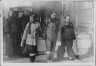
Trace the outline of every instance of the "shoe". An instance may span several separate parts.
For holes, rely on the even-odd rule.
[[[35,60],[35,56],[31,56],[30,58],[30,62],[34,62]]]
[[[80,59],[79,55],[75,55],[76,59]]]
[[[52,63],[54,61],[50,60],[47,60],[48,63]]]
[[[76,59],[70,58],[67,59],[70,60],[74,60]]]
[[[68,60],[76,60],[74,59],[69,59],[68,57]]]

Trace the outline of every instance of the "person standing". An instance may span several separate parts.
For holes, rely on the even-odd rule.
[[[36,29],[41,25],[39,23],[35,21],[35,15],[31,15],[30,18],[30,22],[28,23],[27,24],[24,31],[21,43],[21,47],[23,47],[24,43],[25,40],[26,42],[26,43],[25,47],[23,51],[23,53],[28,53],[29,55],[30,61],[33,62],[35,61],[35,59],[37,52],[37,48],[35,35],[36,33]]]
[[[50,18],[48,19],[46,32],[47,38],[46,39],[46,43],[45,41],[46,45],[46,52],[48,56],[47,55],[47,60],[50,61],[54,60],[54,56],[56,44],[58,32],[59,26],[59,22],[56,17],[56,13],[54,12],[52,12]]]
[[[17,41],[16,41],[17,43],[16,47],[17,47],[16,51],[17,50],[18,57],[19,55],[21,58],[22,55],[21,50],[22,52],[22,48],[20,46],[22,33],[23,33],[22,23],[23,21],[22,16],[23,18],[23,12],[18,12],[18,22],[16,23],[17,27],[17,36],[16,37]],[[19,51],[18,52],[18,50],[19,50]]]
[[[17,46],[16,48],[17,44],[17,39],[18,31],[17,27],[18,29],[17,22],[18,22],[17,13],[16,11],[13,11],[12,14],[8,19],[8,36],[9,40],[8,38],[9,42],[7,46],[8,48],[7,47],[8,52],[7,50],[8,54],[8,56],[11,57],[16,57],[17,55]]]
[[[65,16],[65,24],[61,27],[60,28],[60,33],[61,37],[60,35],[61,39],[60,37],[61,41],[61,46],[59,46],[57,53],[57,58],[59,59],[63,59],[64,58],[65,48],[66,46],[67,48],[67,52],[69,61],[70,60],[75,60],[77,58],[72,48],[73,46],[73,40],[77,39],[76,38],[75,33],[74,26],[72,22],[70,22],[70,18],[72,18],[68,15],[69,16]]]

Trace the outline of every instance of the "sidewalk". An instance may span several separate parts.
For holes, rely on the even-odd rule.
[[[87,63],[91,62],[89,63],[94,62],[93,58],[94,60],[94,57],[89,57],[84,59],[78,60],[69,60],[65,59],[61,61],[53,62],[56,63],[75,63],[73,62],[80,63],[84,63],[89,62]],[[3,62],[8,63],[30,63],[30,62],[29,58],[17,58],[19,59],[14,58],[12,59],[10,59]],[[39,61],[42,57],[42,60],[45,59],[44,54],[43,56],[39,56],[37,57]],[[37,63],[37,62],[36,61],[36,63]]]

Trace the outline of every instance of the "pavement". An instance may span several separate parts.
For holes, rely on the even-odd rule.
[[[72,63],[70,62],[75,63],[73,62],[80,63],[84,63],[89,62],[87,63],[92,62],[94,62],[94,57],[92,56],[90,57],[78,60],[68,60],[67,57],[64,59],[60,60],[56,60],[52,63]],[[4,63],[30,63],[30,62],[29,58],[10,58],[6,57],[5,59],[4,57]],[[44,55],[39,55],[41,56],[37,56],[35,60],[37,61],[40,60],[39,62],[35,62],[38,63],[47,63],[44,61],[46,58],[46,56]]]
[[[83,53],[81,53],[80,60],[73,60],[75,61],[66,59],[61,60],[57,60],[53,63],[66,63],[64,62],[68,63],[72,62],[73,64],[73,62],[80,63],[84,63],[89,62],[87,63],[92,62],[94,62],[94,55],[93,57],[94,53],[93,48],[95,47],[91,46],[91,48],[89,48],[87,53],[86,54],[85,49],[83,49],[85,50],[81,49]],[[2,56],[4,57],[3,61],[4,59],[4,63],[30,63],[30,61],[28,57],[26,58],[17,57],[15,58],[9,58],[8,56]],[[44,55],[39,55],[41,56],[37,56],[35,60],[46,60],[46,56]],[[3,46],[4,46],[3,48],[4,50],[3,49],[4,53],[2,54],[6,55],[5,54],[5,41]],[[66,52],[64,57],[68,57],[67,53]],[[86,46],[87,46],[87,45],[86,44]]]

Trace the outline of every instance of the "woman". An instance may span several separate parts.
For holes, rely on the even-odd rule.
[[[59,22],[57,18],[56,17],[57,14],[54,12],[52,12],[47,23],[48,25],[47,24],[46,36],[47,34],[46,43],[46,52],[47,50],[46,54],[48,55],[48,59],[47,57],[48,62],[52,62],[54,60],[54,56],[56,44],[57,38],[59,27]]]
[[[35,41],[37,41],[35,39],[36,29],[41,25],[35,21],[35,15],[31,15],[30,18],[30,22],[28,23],[27,24],[25,29],[24,32],[21,43],[21,47],[23,47],[24,43],[25,40],[26,42],[26,43],[23,53],[28,53],[29,55],[30,61],[33,62],[35,61],[35,59],[37,51],[37,46]]]
[[[63,27],[62,26],[60,30],[61,36],[61,45],[58,49],[57,53],[58,59],[63,59],[65,51],[65,47],[67,47],[68,58],[69,60],[73,60],[78,59],[78,55],[77,57],[72,48],[73,46],[73,40],[77,39],[76,38],[74,27],[73,23],[71,22],[70,21],[71,16],[70,18],[70,16],[66,16],[65,19],[65,23]]]

